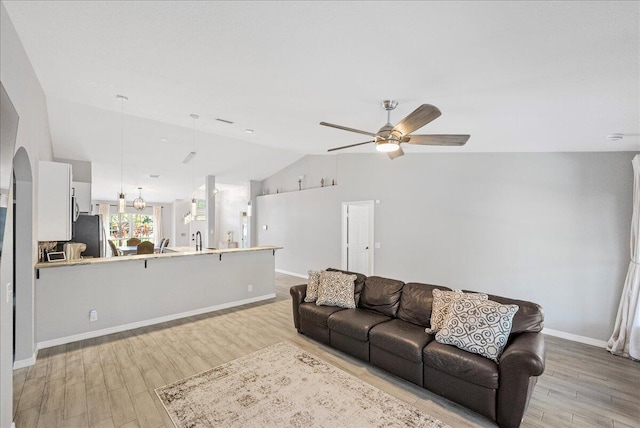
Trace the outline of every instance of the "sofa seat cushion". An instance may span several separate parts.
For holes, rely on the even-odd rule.
[[[408,322],[426,327],[430,327],[430,321],[432,309],[433,297],[433,289],[437,289],[445,291],[451,291],[448,287],[418,283],[408,283],[403,286],[399,307],[395,317]]]
[[[328,326],[327,321],[329,316],[337,312],[345,310],[346,309],[334,306],[319,306],[314,303],[302,303],[299,307],[299,311],[300,317],[304,318],[316,324],[324,326]]]
[[[371,276],[366,278],[358,307],[372,310],[390,317],[395,317],[398,309],[404,283],[401,281],[375,276]]]
[[[379,324],[372,328],[369,334],[371,346],[375,346],[393,354],[397,355],[409,361],[422,363],[423,348],[434,339],[434,336],[426,333],[424,327],[417,325],[398,319],[393,319],[391,321]]]
[[[454,346],[442,344],[432,340],[423,350],[423,364],[432,368],[438,370],[465,381],[490,389],[498,389],[499,383],[499,376],[498,365],[494,362],[482,356],[458,349]]]
[[[391,319],[388,317],[375,312],[357,308],[355,309],[348,309],[332,314],[328,320],[328,327],[332,330],[360,341],[369,341],[369,331],[375,326]]]

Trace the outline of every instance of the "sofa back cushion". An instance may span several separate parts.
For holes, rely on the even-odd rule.
[[[373,276],[366,278],[360,300],[359,307],[375,311],[387,316],[395,317],[398,309],[404,283],[402,281]]]
[[[428,284],[416,283],[406,283],[402,289],[402,293],[399,306],[397,313],[397,318],[407,322],[425,327],[430,327],[430,322],[433,299],[433,289],[437,289],[445,291],[451,291],[447,287]]]
[[[356,275],[354,290],[354,297],[356,306],[358,305],[364,285],[366,277],[365,275],[359,273],[346,271],[333,268],[328,268],[327,271],[341,272],[348,275]]]
[[[488,294],[488,299],[505,305],[518,305],[519,309],[513,318],[512,325],[511,334],[526,332],[540,332],[544,326],[544,310],[537,304],[529,301],[525,301]]]

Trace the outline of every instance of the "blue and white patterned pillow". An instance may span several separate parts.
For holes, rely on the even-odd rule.
[[[318,295],[319,281],[320,275],[322,271],[318,271],[308,270],[308,280],[305,298],[304,299],[305,302],[316,302]]]
[[[436,335],[436,342],[453,345],[463,350],[481,355],[498,363],[498,359],[507,343],[512,326],[513,317],[520,308],[516,305],[505,305],[489,300],[483,301],[468,299],[462,299],[452,302],[448,315],[442,328]]]

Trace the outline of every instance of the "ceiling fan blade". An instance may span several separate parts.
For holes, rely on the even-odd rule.
[[[329,123],[325,122],[320,122],[320,125],[331,127],[343,130],[362,134],[372,136],[376,136],[376,134],[374,133],[369,132],[356,129],[343,126]]]
[[[391,160],[404,155],[405,154],[401,147],[399,147],[398,150],[392,151],[393,152],[388,152],[387,154]]]
[[[423,104],[398,123],[393,129],[399,131],[405,136],[429,123],[439,117],[441,114],[440,110],[435,106],[428,104]]]
[[[371,140],[373,141],[370,141],[343,146],[329,149],[328,152],[344,149],[362,145],[371,143],[375,142],[375,140]]]
[[[408,135],[403,138],[403,142],[410,144],[421,145],[429,145],[452,146],[461,146],[465,144],[471,136],[469,135],[457,135],[435,134],[430,135]]]

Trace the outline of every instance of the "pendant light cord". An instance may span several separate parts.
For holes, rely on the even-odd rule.
[[[123,191],[123,127],[124,117],[123,113],[124,97],[121,97],[121,193],[122,195]]]

